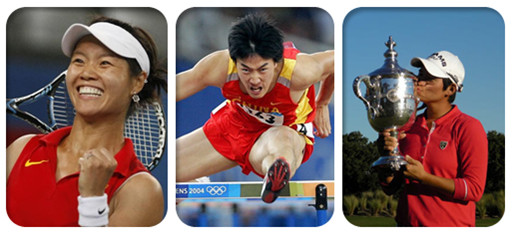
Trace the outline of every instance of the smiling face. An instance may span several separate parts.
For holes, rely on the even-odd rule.
[[[69,95],[78,115],[87,116],[99,116],[118,115],[125,116],[130,103],[132,94],[139,91],[137,79],[130,76],[129,67],[127,60],[115,54],[107,48],[92,36],[86,36],[79,41],[71,57],[71,61],[69,65],[66,78],[66,82]]]
[[[240,89],[241,87],[242,92],[246,93],[250,96],[255,99],[261,98],[271,91],[275,84],[276,79],[275,75],[277,72],[278,63],[277,63],[272,59],[265,59],[258,55],[253,55],[243,59],[237,59],[236,64],[238,74],[240,78],[241,84]]]

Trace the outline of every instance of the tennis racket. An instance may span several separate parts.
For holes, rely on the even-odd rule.
[[[67,93],[65,81],[66,71],[64,71],[48,84],[42,88],[28,95],[16,98],[8,99],[6,104],[7,112],[27,122],[38,129],[41,133],[49,133],[59,128],[72,125],[75,115],[75,111]],[[157,166],[164,152],[166,143],[166,131],[165,118],[162,106],[157,100],[149,104],[140,104],[136,106],[136,110],[129,117],[125,123],[124,136],[131,139],[133,143],[135,152],[138,158],[146,167],[150,171]],[[38,101],[43,99],[48,99],[48,122],[43,121],[27,111],[23,111],[18,107]]]

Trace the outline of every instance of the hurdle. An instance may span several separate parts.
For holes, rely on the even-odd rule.
[[[260,180],[253,182],[220,182],[198,183],[176,183],[176,196],[177,200],[190,200],[197,199],[202,202],[209,201],[233,201],[242,202],[245,200],[255,200],[260,199],[262,184]],[[334,181],[329,180],[315,181],[290,181],[288,185],[283,188],[278,199],[283,199],[292,200],[295,198],[310,198],[315,200],[315,204],[308,204],[316,209],[316,214],[317,218],[316,222],[317,226],[321,226],[327,222],[327,199],[334,199]],[[234,224],[237,225],[239,217],[238,209],[235,204],[233,211]],[[206,222],[205,215],[201,214],[200,226],[205,226]],[[201,213],[206,213],[205,205],[201,204]]]

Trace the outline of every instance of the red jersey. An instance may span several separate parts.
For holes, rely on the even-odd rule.
[[[45,135],[36,135],[25,146],[14,166],[7,181],[7,212],[11,220],[18,225],[23,226],[78,226],[78,204],[77,197],[79,196],[78,185],[79,172],[71,174],[57,181],[55,175],[57,164],[57,147],[63,138],[70,133],[71,127],[66,127]],[[139,172],[148,172],[142,163],[136,158],[131,139],[125,139],[124,147],[114,156],[118,164],[105,190],[108,196],[109,203],[118,188],[132,175]]]
[[[314,119],[316,106],[314,85],[307,89],[298,103],[294,103],[290,96],[290,87],[292,76],[296,62],[296,56],[300,51],[294,47],[291,42],[286,42],[284,46],[283,60],[284,64],[273,89],[263,97],[258,99],[254,99],[247,94],[243,93],[239,87],[240,83],[237,72],[236,66],[233,60],[230,60],[228,74],[228,78],[222,89],[222,94],[228,101],[228,103],[239,109],[244,111],[246,114],[263,123],[271,126],[282,125],[290,126],[300,124],[312,122]]]
[[[411,129],[406,132],[406,137],[398,143],[402,155],[408,155],[422,163],[426,172],[438,176],[454,180],[455,190],[453,195],[448,196],[431,187],[412,180],[406,179],[405,188],[400,198],[396,220],[399,225],[424,226],[475,226],[475,203],[482,197],[485,187],[488,158],[488,149],[486,132],[479,121],[461,112],[456,105],[452,110],[442,117],[434,121],[429,131],[424,114],[418,116]]]
[[[284,125],[293,128],[303,135],[306,141],[306,147],[302,163],[309,158],[313,150],[314,139],[312,123],[315,117],[316,108],[315,97],[315,90],[313,85],[305,91],[300,100],[296,103],[290,98],[290,87],[292,76],[296,63],[296,56],[299,52],[291,42],[285,42],[284,46],[283,59],[283,67],[277,79],[275,86],[262,98],[254,99],[240,89],[240,82],[234,60],[230,60],[226,82],[221,89],[223,95],[227,100],[213,111],[211,117],[203,126],[203,130],[213,147],[221,154],[227,158],[237,162],[241,165],[244,174],[254,171],[247,157],[252,146],[261,134],[271,127]],[[264,176],[255,172],[259,176]]]

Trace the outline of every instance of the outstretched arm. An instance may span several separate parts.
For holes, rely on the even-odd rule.
[[[314,121],[315,126],[317,130],[315,135],[324,138],[331,134],[331,130],[330,117],[328,105],[332,97],[334,90],[334,70],[332,73],[328,73],[326,78],[320,82],[319,90],[316,101],[317,107],[317,114]]]
[[[292,88],[296,90],[303,90],[308,88],[318,82],[320,82],[319,90],[316,101],[317,111],[314,123],[317,130],[314,134],[322,138],[329,136],[331,133],[331,128],[328,105],[332,97],[334,90],[334,51],[330,51],[320,52],[312,54],[300,54],[297,59],[297,66],[298,70],[295,74],[293,86]]]
[[[176,101],[182,100],[202,90],[208,86],[213,86],[222,87],[226,78],[229,61],[229,55],[227,50],[222,50],[211,53],[202,59],[192,68],[176,75]]]

